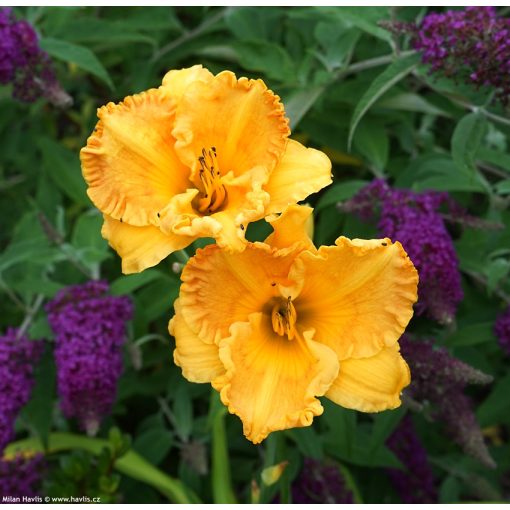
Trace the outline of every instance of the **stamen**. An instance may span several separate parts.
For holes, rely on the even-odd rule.
[[[296,334],[295,326],[297,318],[297,314],[290,295],[282,308],[281,302],[277,303],[273,306],[271,317],[273,329],[279,336],[287,336],[288,340],[292,340]]]
[[[221,174],[217,160],[217,155],[216,148],[212,147],[208,152],[204,147],[198,159],[201,167],[199,171],[199,176],[203,190],[198,201],[198,211],[202,213],[212,213],[218,210],[224,203],[227,197],[227,193],[225,188],[221,183]]]

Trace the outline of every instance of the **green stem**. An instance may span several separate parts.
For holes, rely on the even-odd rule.
[[[227,437],[225,425],[226,409],[223,407],[215,410],[212,420],[212,487],[214,503],[225,504],[236,504],[237,502],[232,486],[229,457],[228,452]],[[219,399],[218,395],[215,391],[211,398],[211,406],[216,406]]]
[[[27,312],[23,321],[17,333],[17,339],[19,340],[26,332],[29,328],[33,321],[35,316],[39,310],[44,300],[45,296],[42,294],[38,294],[35,298],[33,304]]]
[[[233,9],[232,7],[227,7],[214,15],[206,18],[204,22],[194,29],[187,32],[162,48],[153,54],[151,62],[155,62],[168,53],[174,50],[178,47],[187,42],[198,37],[208,30],[212,26],[217,22],[224,18],[224,17],[229,11]]]
[[[482,286],[486,287],[488,286],[488,282],[487,278],[476,272],[467,270],[462,270],[462,272],[469,276],[474,280],[481,284]],[[493,293],[503,300],[508,305],[510,305],[510,296],[503,291],[503,290],[499,288],[493,289]]]
[[[126,454],[115,461],[115,469],[127,476],[152,486],[174,503],[200,503],[200,499],[187,487],[180,481],[169,476],[151,464],[133,450],[129,450]],[[98,455],[104,447],[109,447],[110,443],[106,440],[66,433],[52,433],[48,441],[48,453],[80,449]],[[9,456],[19,451],[46,452],[40,440],[34,437],[12,443],[5,449],[5,454]]]
[[[272,432],[265,441],[265,447],[264,462],[263,469],[265,469],[275,465],[276,463],[277,456],[278,434],[282,434],[277,432]],[[268,503],[269,496],[272,488],[266,486],[264,483],[261,483],[260,504]]]

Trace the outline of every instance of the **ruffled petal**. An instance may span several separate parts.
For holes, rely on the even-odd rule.
[[[105,215],[102,230],[103,236],[122,259],[122,272],[126,274],[140,272],[149,267],[154,266],[173,252],[184,248],[193,242],[196,238],[163,233],[158,227],[151,225],[139,227],[124,223]]]
[[[220,357],[226,369],[226,374],[214,380],[213,385],[220,393],[222,401],[228,408],[230,412],[239,416],[243,423],[245,437],[254,443],[260,443],[270,432],[296,427],[310,426],[314,416],[322,415],[323,409],[319,401],[315,396],[323,396],[338,375],[338,359],[329,348],[311,340],[311,334],[290,340],[273,333],[268,316],[259,313],[250,315],[249,323],[234,323],[231,328],[231,336],[220,342]]]
[[[281,215],[265,218],[271,225],[275,231],[267,237],[264,242],[277,249],[283,250],[306,249],[316,251],[316,250],[310,235],[311,231],[310,222],[313,222],[313,209],[307,206],[291,205],[285,209]]]
[[[185,68],[178,70],[172,70],[166,73],[163,79],[161,88],[165,90],[174,101],[176,104],[180,101],[183,95],[191,84],[197,81],[199,81],[207,83],[213,79],[213,75],[201,65],[195,65],[189,68]]]
[[[208,82],[196,81],[189,86],[178,104],[173,135],[177,139],[176,149],[183,163],[192,168],[196,168],[202,149],[216,148],[219,168],[223,176],[232,170],[236,176],[246,172],[259,165],[265,167],[268,173],[272,170],[284,152],[289,130],[283,107],[278,96],[269,90],[261,80],[237,79],[233,73],[226,71],[219,74]]]
[[[109,103],[98,110],[99,122],[80,154],[83,174],[88,186],[88,194],[94,204],[104,213],[113,218],[135,226],[142,226],[157,222],[157,214],[168,202],[173,195],[183,192],[189,185],[189,169],[183,166],[174,150],[175,140],[171,133],[174,122],[174,102],[160,90],[153,89],[137,95],[127,97],[119,104]]]
[[[400,396],[403,389],[410,384],[411,377],[408,365],[399,353],[399,346],[396,344],[390,347],[383,348],[378,354],[372,357],[359,359],[349,359],[341,362],[339,375],[325,395],[331,400],[344,407],[365,412],[377,412],[399,407],[401,403]]]
[[[220,360],[218,347],[214,344],[208,344],[200,340],[196,334],[191,330],[182,316],[179,299],[174,302],[175,314],[169,323],[169,332],[175,339],[176,343],[176,347],[174,351],[174,361],[176,365],[182,368],[183,376],[191,382],[200,383],[211,382],[212,380],[225,372],[224,366]]]
[[[336,242],[336,246],[322,246],[316,254],[306,251],[299,255],[289,273],[289,279],[303,284],[291,296],[300,295],[294,302],[300,323],[304,328],[316,328],[315,339],[334,349],[341,361],[350,358],[364,358],[376,355],[382,348],[395,344],[413,315],[413,304],[417,299],[418,273],[399,242],[392,243],[390,239],[372,240],[347,239],[341,236]]]
[[[294,255],[279,255],[277,251],[262,243],[247,244],[245,251],[238,253],[231,253],[214,245],[210,245],[196,253],[188,262],[181,275],[182,283],[180,293],[182,313],[186,321],[201,339],[209,343],[218,342],[229,335],[229,326],[238,321],[247,321],[251,313],[264,311],[270,304],[271,299],[280,296],[277,284],[288,283],[287,276]]]
[[[311,194],[317,192],[331,183],[331,161],[324,153],[312,148],[306,148],[297,141],[289,140],[283,156],[271,174],[265,188],[271,198],[267,210],[267,214],[281,212],[288,204],[294,204],[304,199]]]

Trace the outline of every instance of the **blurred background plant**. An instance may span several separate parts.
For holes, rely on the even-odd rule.
[[[508,96],[509,9],[342,7],[183,7],[119,8],[97,7],[30,7],[0,12],[0,152],[0,356],[1,490],[3,494],[100,497],[102,502],[251,502],[423,502],[504,501],[510,497],[510,375],[508,371],[510,336],[510,172]],[[227,414],[207,385],[188,385],[171,359],[172,341],[166,329],[178,291],[182,258],[177,254],[141,274],[122,276],[118,259],[100,236],[102,219],[87,198],[77,155],[94,125],[96,107],[158,85],[165,71],[199,63],[216,73],[227,68],[241,75],[262,78],[284,101],[295,138],[326,151],[334,163],[334,184],[310,200],[315,208],[315,243],[330,244],[340,235],[366,238],[387,235],[402,242],[421,272],[420,299],[403,347],[414,376],[400,409],[373,415],[362,415],[324,402],[324,416],[311,427],[275,433],[259,447],[244,440],[239,420]],[[266,224],[250,225],[248,238],[264,239]]]

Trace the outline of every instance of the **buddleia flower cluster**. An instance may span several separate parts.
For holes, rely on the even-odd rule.
[[[301,472],[291,486],[292,503],[299,504],[345,504],[354,503],[353,495],[351,491],[347,486],[339,466],[333,462],[323,462],[310,458],[305,458]]]
[[[309,426],[324,410],[317,397],[324,396],[341,406],[371,413],[400,406],[400,393],[410,380],[409,368],[400,354],[398,340],[412,316],[419,275],[400,242],[385,238],[377,240],[351,240],[340,236],[333,246],[316,247],[308,235],[312,209],[296,204],[331,183],[331,162],[325,154],[289,138],[290,129],[281,100],[260,80],[252,80],[227,71],[214,75],[200,65],[167,72],[160,87],[126,98],[119,104],[109,103],[98,110],[99,121],[81,152],[82,170],[91,200],[104,215],[103,235],[121,256],[123,273],[140,272],[204,236],[217,242],[197,251],[181,272],[182,283],[169,330],[175,338],[174,360],[189,381],[212,384],[231,413],[241,417],[245,436],[254,443],[262,442],[272,431]],[[265,218],[274,231],[263,243],[249,242],[245,236],[249,223]]]
[[[503,351],[510,357],[510,305],[497,319],[494,330],[500,346]]]
[[[46,463],[43,455],[39,453],[35,454],[21,453],[11,457],[0,458],[0,492],[4,503],[15,502],[15,498],[27,498],[32,499],[32,502],[40,502],[35,498],[40,495],[43,473],[46,466]]]
[[[438,503],[438,495],[432,470],[427,457],[427,452],[416,431],[410,415],[406,415],[399,424],[387,441],[387,445],[395,454],[404,466],[406,470],[398,469],[387,469],[388,474],[393,485],[398,492],[403,502],[408,504],[423,503]]]
[[[36,341],[30,341],[26,335],[20,333],[18,329],[9,328],[4,335],[0,336],[0,455],[5,447],[14,437],[14,424],[20,411],[29,400],[34,383],[34,367],[41,356],[43,343]]]
[[[405,334],[401,340],[402,351],[413,373],[413,381],[404,394],[416,402],[430,405],[430,418],[443,424],[446,432],[467,454],[472,456],[488,467],[495,467],[494,461],[490,455],[484,441],[482,433],[474,413],[472,400],[463,392],[467,384],[487,384],[492,382],[492,377],[455,358],[444,348],[435,348],[433,342],[423,340],[411,339]]]
[[[56,343],[55,356],[57,371],[57,384],[61,408],[67,418],[76,418],[81,428],[91,435],[96,433],[103,417],[110,413],[116,394],[117,382],[123,368],[122,349],[126,335],[126,322],[132,317],[132,303],[127,296],[108,296],[108,283],[101,281],[91,281],[84,284],[64,288],[47,306],[48,320],[55,334]]]
[[[395,34],[408,34],[411,38],[411,46],[421,54],[422,62],[430,65],[430,74],[441,75],[456,81],[463,80],[465,84],[473,85],[477,88],[488,87],[494,89],[496,95],[503,104],[507,104],[510,91],[510,19],[498,16],[496,8],[488,6],[471,6],[464,9],[428,13],[418,24],[395,21],[380,24]]]
[[[420,277],[418,293],[419,298],[415,308],[418,315],[424,314],[441,323],[448,323],[453,320],[459,303],[463,297],[459,264],[452,240],[440,211],[441,205],[445,204],[457,214],[461,210],[450,200],[447,194],[433,191],[418,193],[405,189],[392,189],[383,179],[376,179],[362,189],[350,200],[341,206],[343,211],[356,212],[362,219],[371,219],[379,213],[378,230],[380,234],[401,242],[418,270]]]
[[[44,97],[56,105],[63,107],[69,106],[72,102],[71,98],[62,90],[56,76],[53,64],[48,54],[40,48],[38,37],[33,27],[26,20],[17,20],[10,7],[2,7],[0,11],[0,84],[6,85],[11,82],[13,89],[13,97],[23,102],[32,102],[39,98]]]

